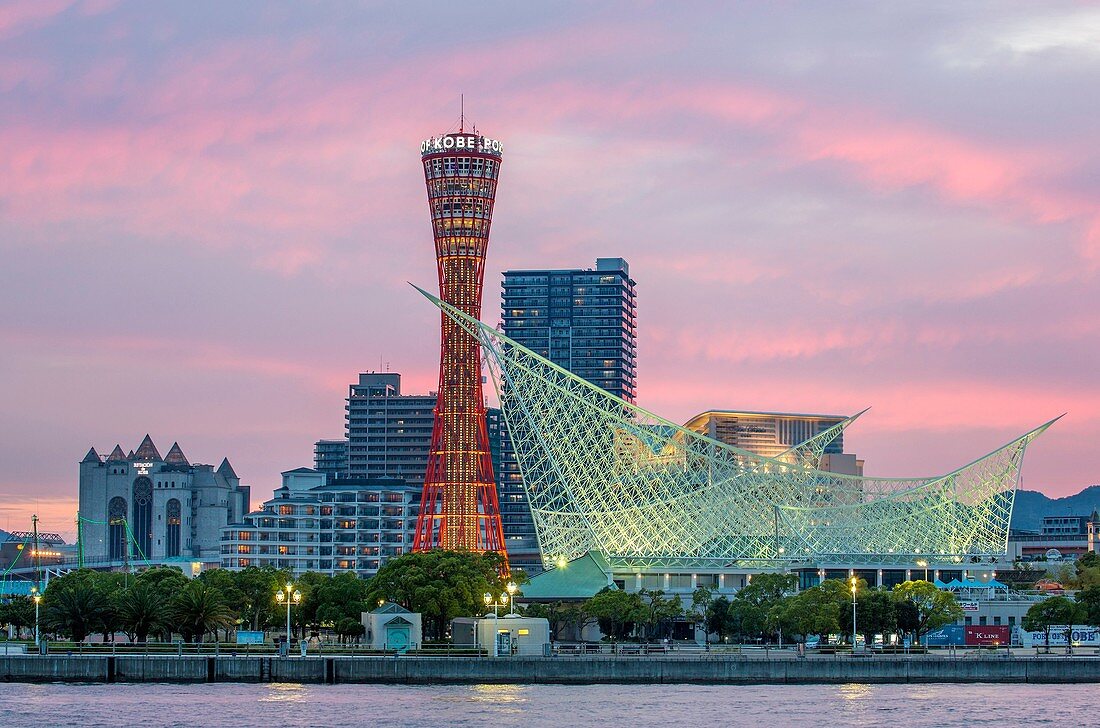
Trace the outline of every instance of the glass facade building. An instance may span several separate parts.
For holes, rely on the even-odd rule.
[[[598,258],[594,269],[540,270],[513,270],[503,272],[502,315],[503,331],[510,338],[565,369],[628,402],[634,403],[636,398],[636,321],[635,282],[630,278],[628,262],[621,258]]]
[[[636,397],[636,317],[635,282],[630,278],[628,262],[621,258],[598,258],[595,269],[513,270],[503,272],[502,307],[503,330],[506,335],[565,369],[632,404]],[[519,465],[508,429],[505,425],[501,430],[498,475],[498,492],[506,547],[512,562],[532,573],[542,570],[542,560]]]

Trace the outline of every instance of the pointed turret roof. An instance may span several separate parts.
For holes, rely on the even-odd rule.
[[[189,463],[178,444],[178,442],[174,442],[164,459],[165,463],[171,463],[189,465]]]
[[[125,461],[127,458],[120,445],[116,444],[115,448],[113,450],[107,458],[107,462],[118,462]]]
[[[162,459],[150,436],[147,434],[139,446],[135,454],[135,458],[142,460],[150,460],[161,461]]]
[[[127,455],[127,459],[131,459],[129,460],[135,459],[135,454],[133,450],[131,449]]]
[[[101,463],[102,460],[96,451],[94,447],[92,447],[81,462],[84,463],[88,463],[92,462]]]
[[[218,473],[227,478],[238,478],[238,477],[226,456],[219,466],[217,470]]]

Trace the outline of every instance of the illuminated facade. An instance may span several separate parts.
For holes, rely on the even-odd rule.
[[[685,423],[684,427],[737,448],[770,458],[782,457],[793,447],[829,430],[849,418],[833,415],[714,410],[695,415]],[[852,454],[844,453],[843,429],[825,446],[820,458],[812,467],[832,472],[853,475],[863,475],[863,461]]]
[[[503,334],[576,375],[629,402],[634,402],[636,395],[636,305],[635,282],[630,276],[627,260],[616,258],[596,258],[594,269],[529,269],[504,271],[503,276],[501,311]],[[501,431],[501,451],[497,471],[504,537],[510,561],[530,574],[542,571],[542,559],[521,473],[508,430],[505,426]]]
[[[221,567],[234,570],[254,566],[288,569],[296,578],[306,572],[318,572],[331,575],[351,571],[363,577],[372,576],[388,560],[410,550],[419,506],[420,487],[396,478],[328,478],[327,474],[313,469],[300,468],[282,473],[282,486],[256,510],[222,529]]]
[[[958,568],[1004,554],[1019,471],[1026,446],[1052,423],[1048,423],[956,471],[937,477],[902,479],[869,478],[823,471],[813,465],[850,419],[771,459],[705,436],[632,405],[624,415],[623,402],[427,293],[457,325],[481,339],[496,387],[510,392],[503,409],[524,476],[544,562],[553,563],[597,551],[614,570],[742,570],[785,568],[820,573],[838,565],[909,566],[919,561]]]
[[[630,278],[628,262],[622,258],[597,258],[595,269],[512,270],[503,272],[501,315],[504,334],[518,343],[599,387],[631,403],[636,401],[636,304],[635,281]]]
[[[486,423],[482,386],[481,351],[477,337],[451,317],[441,314],[441,353],[439,385],[431,443],[414,543],[415,550],[439,548],[473,551],[503,551],[503,536]],[[436,251],[440,299],[475,320],[480,314],[484,267],[502,152],[500,142],[462,131],[424,141],[421,150]]]

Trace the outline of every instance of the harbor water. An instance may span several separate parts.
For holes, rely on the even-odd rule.
[[[53,684],[0,684],[0,726],[203,726],[207,728],[258,726],[436,726],[502,727],[617,726],[752,726],[768,728],[791,725],[904,726],[908,728],[940,726],[1096,725],[1095,698],[1091,685],[922,684],[918,685],[478,685],[456,686],[248,684]]]

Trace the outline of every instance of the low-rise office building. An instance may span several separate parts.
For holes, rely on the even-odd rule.
[[[1056,515],[1043,517],[1038,531],[1032,531],[1013,529],[1009,534],[1006,561],[1049,561],[1072,560],[1093,549],[1096,537],[1097,517]]]
[[[731,446],[770,458],[778,457],[794,447],[824,432],[846,420],[847,416],[811,414],[718,410],[699,413],[684,424],[686,428]],[[844,453],[844,432],[839,432],[824,448],[819,466],[823,470],[849,475],[863,475],[864,462],[852,454]]]

